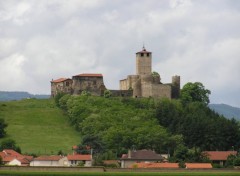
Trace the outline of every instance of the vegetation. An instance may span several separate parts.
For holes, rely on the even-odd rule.
[[[205,89],[201,83],[187,83],[184,87],[181,93],[181,99],[177,100],[144,98],[141,99],[108,97],[109,98],[90,96],[75,96],[65,95],[59,101],[59,105],[65,112],[68,116],[71,124],[81,133],[82,137],[81,145],[86,145],[90,146],[94,149],[94,153],[106,153],[107,150],[115,153],[115,156],[121,156],[122,153],[126,153],[128,149],[152,149],[160,153],[170,153],[172,157],[172,161],[204,162],[209,161],[204,156],[200,156],[203,150],[229,150],[240,146],[240,133],[239,124],[234,119],[228,120],[209,109],[207,105],[209,101],[208,95],[211,94],[209,90]]]
[[[33,153],[38,155],[41,154],[57,154],[61,149],[63,153],[72,153],[71,147],[76,144],[80,142],[80,137],[79,133],[74,130],[70,125],[66,117],[59,108],[57,108],[53,100],[45,99],[41,100],[33,99],[27,99],[19,101],[0,102],[0,117],[3,118],[8,125],[6,129],[7,134],[5,138],[1,139],[0,142],[1,143],[6,140],[12,138],[16,143],[16,145],[20,147],[23,154],[26,153],[32,154]]]

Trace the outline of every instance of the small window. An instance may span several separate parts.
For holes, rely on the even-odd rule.
[[[66,86],[69,86],[69,82],[66,82]]]
[[[145,56],[144,55],[144,53],[141,53],[141,57]]]
[[[151,54],[147,53],[147,57],[151,56],[149,55]]]

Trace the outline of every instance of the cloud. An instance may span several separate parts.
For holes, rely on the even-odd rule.
[[[165,0],[161,1],[155,0],[134,1],[120,0],[113,1],[107,0],[100,1],[96,0],[87,1],[81,0],[45,0],[39,1],[11,0],[9,1],[0,1],[0,72],[5,75],[0,81],[0,90],[24,90],[34,93],[50,93],[50,79],[62,77],[70,77],[76,74],[90,72],[103,73],[106,86],[111,89],[118,89],[120,80],[131,74],[135,74],[135,52],[140,51],[144,42],[147,49],[153,52],[153,70],[160,72],[163,82],[170,82],[173,75],[181,75],[182,85],[190,81],[199,81],[212,91],[211,102],[216,103],[226,103],[240,107],[240,98],[236,91],[240,89],[240,84],[237,80],[239,75],[239,59],[240,33],[239,28],[240,10],[240,2],[225,0],[217,1]],[[6,84],[10,79],[17,80],[12,84]]]

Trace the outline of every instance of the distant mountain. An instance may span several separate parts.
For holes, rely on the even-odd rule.
[[[35,94],[31,94],[27,92],[13,91],[15,92],[10,91],[12,92],[8,91],[0,91],[0,101],[4,101],[19,100],[29,98],[44,99],[46,99],[50,97],[50,95]]]
[[[223,115],[224,116],[229,119],[233,118],[233,117],[238,120],[240,120],[240,108],[229,106],[231,105],[221,104],[210,104],[209,107],[213,110],[219,114]]]

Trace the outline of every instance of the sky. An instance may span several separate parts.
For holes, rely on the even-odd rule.
[[[50,80],[64,77],[68,78],[81,73],[103,73],[105,85],[109,89],[119,89],[119,80],[136,73],[135,64],[135,53],[142,50],[143,44],[147,50],[152,52],[153,71],[160,73],[162,83],[169,83],[173,75],[181,75],[181,87],[188,82],[201,82],[207,89],[211,90],[210,103],[225,103],[240,108],[240,0],[234,0],[113,0],[4,0],[0,0],[0,91],[27,91],[34,94],[50,94]]]

